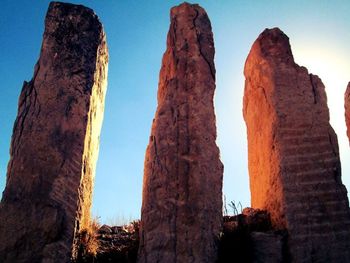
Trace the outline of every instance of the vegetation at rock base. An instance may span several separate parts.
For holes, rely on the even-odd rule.
[[[76,262],[83,262],[86,260],[95,259],[98,252],[99,246],[98,233],[100,226],[99,221],[98,223],[98,218],[94,218],[91,222],[89,227],[87,228],[82,229],[78,235],[78,254],[77,256],[79,260]]]
[[[286,259],[285,250],[286,231],[275,231],[272,226],[269,214],[265,211],[249,208],[242,209],[238,208],[235,202],[230,202],[230,206],[235,215],[227,215],[223,216],[223,230],[220,236],[217,263],[236,262],[255,262],[257,258],[263,260],[270,255],[275,258]],[[79,236],[79,254],[77,260],[73,263],[104,263],[108,262],[129,263],[136,263],[139,244],[139,227],[140,221],[134,221],[129,224],[122,226],[116,226],[100,225],[95,218],[89,228],[82,230]],[[268,244],[266,248],[261,243]],[[262,246],[264,251],[259,250]],[[241,213],[235,213],[240,210]]]
[[[139,221],[134,221],[129,224],[122,226],[112,226],[104,225],[100,226],[97,222],[93,222],[92,226],[87,230],[83,230],[79,236],[79,241],[80,241],[78,257],[74,263],[97,263],[112,262],[129,263],[136,262],[139,243]]]

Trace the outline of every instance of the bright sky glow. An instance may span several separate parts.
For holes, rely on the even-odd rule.
[[[224,178],[224,191],[227,201],[240,201],[243,206],[249,206],[250,200],[248,177],[246,130],[242,115],[242,104],[244,84],[243,67],[252,43],[265,28],[280,27],[289,37],[296,62],[321,78],[326,87],[331,115],[331,122],[338,136],[341,154],[343,173],[343,181],[350,190],[350,149],[346,134],[344,115],[344,92],[350,77],[350,21],[348,17],[350,10],[350,2],[346,0],[326,1],[328,0],[291,1],[266,0],[256,1],[242,0],[226,1],[198,0],[199,4],[206,9],[212,23],[216,52],[217,87],[215,96],[218,136],[217,142],[221,151],[221,157],[225,167]],[[100,154],[97,170],[94,197],[93,214],[100,217],[102,222],[114,223],[140,217],[143,161],[152,121],[156,107],[156,96],[161,59],[165,50],[166,36],[169,26],[169,9],[182,1],[147,0],[113,1],[87,0],[77,1],[72,3],[79,3],[94,9],[104,25],[110,54],[108,85],[105,114],[101,137]],[[0,12],[0,74],[2,81],[0,97],[0,191],[4,190],[11,133],[17,110],[17,103],[23,80],[30,80],[41,46],[44,19],[49,1],[2,0]]]

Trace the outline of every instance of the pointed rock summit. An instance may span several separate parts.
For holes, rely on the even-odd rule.
[[[18,112],[13,131],[7,175],[7,180],[0,207],[0,262],[69,262],[74,252],[74,236],[89,223],[95,167],[98,153],[100,128],[102,123],[106,87],[108,55],[104,31],[98,18],[91,9],[79,5],[51,2],[46,16],[45,27],[40,57],[35,67],[33,79],[24,83],[19,100]]]
[[[345,100],[345,115],[347,130],[347,135],[349,139],[349,143],[350,141],[350,82],[349,82],[346,90],[344,98]]]
[[[158,105],[152,127],[149,144],[146,150],[143,189],[143,196],[139,258],[139,262],[215,262],[217,254],[217,242],[221,228],[222,218],[222,186],[223,166],[219,157],[219,150],[216,144],[216,130],[213,100],[215,87],[214,46],[210,21],[204,9],[197,5],[184,3],[171,9],[171,22],[167,40],[167,48],[163,57],[158,90]]]
[[[269,211],[275,227],[288,230],[288,240],[289,252],[293,262],[350,262],[350,212],[347,191],[342,183],[337,137],[329,122],[329,114],[326,95],[324,86],[318,77],[308,73],[306,68],[298,66],[294,61],[288,37],[278,28],[265,30],[258,38],[253,45],[246,61],[244,72],[246,79],[245,85],[243,114],[247,126],[249,169],[252,207]]]

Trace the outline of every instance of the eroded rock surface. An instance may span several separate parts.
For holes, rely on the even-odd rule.
[[[258,38],[253,45],[246,62],[244,72],[246,77],[243,114],[247,125],[249,168],[252,207],[267,210],[270,214],[274,228],[287,228],[289,235],[289,249],[293,262],[350,262],[350,214],[347,192],[341,180],[341,173],[337,137],[329,123],[329,114],[324,86],[318,77],[308,73],[306,68],[298,66],[294,61],[288,38],[279,28],[265,30]]]
[[[146,152],[143,188],[143,197],[140,242],[139,257],[139,262],[215,262],[217,251],[217,240],[221,229],[222,217],[222,184],[223,166],[219,158],[219,150],[215,143],[216,137],[215,117],[213,103],[213,98],[215,86],[214,47],[210,21],[205,11],[201,6],[184,3],[171,9],[171,23],[167,41],[167,49],[163,57],[158,93],[158,106],[153,123],[149,144]]]
[[[251,242],[252,262],[257,263],[263,263],[267,262],[272,263],[280,263],[285,262],[283,252],[284,241],[284,237],[282,234],[271,231],[272,232],[252,232],[250,236]]]
[[[36,64],[32,80],[24,83],[19,100],[18,113],[13,130],[7,176],[7,180],[0,207],[0,262],[69,262],[72,252],[74,235],[89,222],[90,210],[95,168],[98,152],[100,127],[102,123],[106,85],[108,56],[105,35],[101,24],[92,10],[83,6],[52,2],[49,7],[45,22],[45,31],[39,60]]]
[[[349,82],[346,90],[344,98],[345,100],[345,115],[347,130],[347,135],[349,139],[349,143],[350,141],[350,82]]]

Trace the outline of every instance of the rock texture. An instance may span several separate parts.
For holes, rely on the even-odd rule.
[[[306,68],[298,66],[294,61],[288,38],[281,30],[275,28],[265,30],[258,38],[253,45],[246,62],[244,72],[246,78],[243,113],[247,126],[249,167],[252,207],[269,211],[274,227],[287,229],[289,233],[289,249],[293,262],[350,262],[350,212],[347,191],[342,183],[337,137],[329,123],[329,114],[326,95],[324,86],[318,77],[308,73]]]
[[[252,262],[257,263],[263,263],[267,262],[272,263],[280,263],[285,262],[283,252],[284,240],[284,236],[278,233],[270,232],[265,233],[261,232],[252,232],[250,236],[251,242],[252,258]]]
[[[92,10],[82,6],[52,2],[49,7],[45,22],[45,31],[39,60],[35,67],[34,76],[30,82],[24,82],[19,100],[18,113],[14,126],[10,152],[11,157],[8,165],[7,180],[0,207],[0,262],[69,262],[72,254],[73,240],[78,231],[89,223],[90,210],[96,160],[98,153],[100,128],[102,123],[106,85],[108,56],[105,35],[101,24]]]
[[[215,117],[213,103],[213,98],[215,86],[214,47],[210,21],[204,9],[197,5],[185,3],[171,9],[171,23],[167,41],[167,49],[163,57],[162,66],[160,73],[158,96],[158,106],[153,123],[149,144],[146,152],[144,174],[139,257],[139,262],[215,262],[217,251],[217,241],[221,229],[222,217],[222,186],[223,166],[219,158],[219,150],[215,143],[216,137]]]
[[[269,215],[266,211],[259,210],[255,210],[251,208],[245,208],[242,213],[234,216],[224,216],[223,221],[223,228],[219,245],[219,257],[217,263],[232,263],[230,262],[244,263],[253,262],[253,256],[255,251],[253,250],[251,234],[255,232],[259,232],[266,233],[271,231],[271,221]]]
[[[345,115],[347,130],[347,135],[349,139],[349,144],[350,142],[350,82],[349,82],[346,90],[344,98],[345,100]]]

